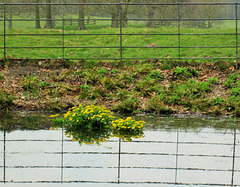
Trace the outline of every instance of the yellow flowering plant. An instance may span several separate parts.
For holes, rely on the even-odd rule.
[[[132,137],[134,138],[138,138],[143,137],[143,127],[145,123],[144,121],[137,121],[133,119],[130,117],[129,117],[125,119],[118,119],[111,122],[112,123],[112,127],[113,135],[125,140],[130,141]]]
[[[108,110],[104,107],[96,106],[92,105],[88,106],[79,105],[79,107],[73,107],[72,110],[67,112],[68,113],[63,114],[63,118],[53,119],[55,126],[62,127],[70,131],[75,131],[81,129],[87,129],[92,130],[96,129],[103,128],[109,129],[112,121],[116,119],[112,112]],[[57,117],[55,116],[57,115],[53,116],[51,117]]]
[[[52,115],[54,124],[53,124],[52,128],[60,127],[65,129],[66,135],[71,136],[73,141],[77,141],[81,144],[82,142],[95,143],[99,144],[99,142],[105,141],[112,136],[118,137],[122,139],[130,140],[133,135],[136,138],[143,136],[143,127],[145,122],[141,121],[136,121],[131,118],[123,119],[114,116],[112,112],[108,110],[104,107],[96,106],[92,105],[88,106],[79,105],[79,107],[74,107],[69,111],[62,116],[64,117],[59,117],[59,115]]]

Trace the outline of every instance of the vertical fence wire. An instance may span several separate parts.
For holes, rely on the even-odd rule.
[[[65,25],[65,14],[64,9],[65,5],[64,7],[64,2],[62,2],[62,62],[64,65],[65,53],[65,43],[64,45],[65,41],[65,34],[64,30],[65,28],[64,29]]]
[[[235,159],[236,145],[236,129],[234,129],[234,135],[233,148],[233,152],[232,167],[232,173],[231,186],[234,186],[234,180],[235,166]]]
[[[119,146],[118,159],[118,184],[120,184],[120,174],[121,160],[121,140],[119,137]]]
[[[236,26],[236,69],[238,69],[238,5],[236,2],[235,7],[235,12]]]
[[[177,183],[178,169],[178,159],[179,145],[179,129],[177,130],[177,134],[176,149],[176,165],[175,170],[176,168],[175,173],[175,183]]]
[[[63,183],[63,175],[64,161],[64,153],[63,155],[64,147],[64,130],[62,127],[62,135],[61,140],[62,138],[61,143],[61,183]]]
[[[3,20],[4,18],[4,62],[6,59],[6,3],[4,3],[4,7],[3,12],[4,10],[3,15],[4,13],[3,17],[4,16]]]
[[[180,3],[178,3],[178,12],[177,10],[178,14],[178,53],[179,57],[178,55],[179,61],[180,63],[181,57],[181,35],[180,37],[181,31],[181,24],[180,26],[181,22],[180,18],[181,20],[180,13]]]
[[[122,50],[122,3],[118,4],[120,5],[119,10],[120,8],[120,64],[122,65],[123,54],[121,53],[123,53]]]
[[[178,48],[177,56],[171,59],[179,60],[186,59],[221,59],[221,60],[225,59],[229,59],[236,60],[236,68],[238,69],[239,63],[238,65],[239,60],[238,44],[238,3],[224,3],[221,5],[232,5],[234,10],[234,4],[235,6],[235,18],[228,18],[226,19],[222,18],[210,19],[213,20],[235,20],[236,28],[235,33],[225,33],[228,34],[236,35],[236,44],[229,46],[181,46],[182,35],[181,32],[181,22],[186,20],[199,21],[196,18],[192,19],[185,19],[181,18],[181,12],[182,6],[189,5],[199,6],[200,5],[207,5],[212,6],[217,5],[222,3],[197,3],[199,4],[193,3],[182,3],[181,4],[179,0],[177,4],[169,4],[177,7],[176,11],[178,12],[177,18],[169,20],[172,21],[176,19],[178,30],[178,46],[172,47],[173,48]],[[231,48],[236,49],[234,57],[194,57],[184,58],[180,51],[184,48]],[[123,32],[123,6],[128,6],[128,4],[120,2],[121,3],[113,3],[115,4],[108,3],[103,5],[115,5],[120,7],[118,9],[120,12],[119,18],[115,21],[120,21],[119,45],[113,47],[119,49],[120,58],[108,58],[110,57],[102,58],[95,57],[93,58],[86,58],[86,60],[98,60],[102,59],[107,60],[118,60],[122,63],[123,59],[138,59],[145,60],[150,59],[155,57],[143,58],[123,58],[124,56],[123,52],[124,52],[123,48],[131,48],[131,46],[123,46],[123,36],[126,36]],[[18,35],[16,34],[7,34],[6,31],[7,11],[8,5],[34,5],[30,3],[29,4],[19,3],[1,3],[3,6],[3,20],[4,29],[3,27],[4,32],[3,37],[4,37],[3,46],[3,56],[4,62],[7,58],[7,49],[11,48],[12,49],[17,49],[30,48],[30,47],[20,46],[6,46],[7,36],[12,35]],[[65,17],[64,13],[65,9],[65,5],[69,5],[71,3],[65,3],[64,1],[61,3],[50,3],[53,5],[57,5],[62,6],[62,46],[57,48],[62,48],[61,54],[63,56],[61,57],[64,62],[66,57],[65,50],[67,48],[64,41],[67,34],[65,34]],[[136,4],[133,3],[129,5],[152,5],[150,4],[146,4],[142,3]],[[31,47],[32,48],[51,48],[51,47]],[[156,5],[168,5],[165,3],[160,3]],[[71,59],[82,59],[81,56],[77,58],[68,58]],[[190,35],[201,35],[198,33],[194,33]],[[208,35],[219,35],[215,33],[212,33]],[[160,21],[168,20],[170,19],[166,19],[160,19]],[[141,48],[147,48],[144,46],[136,47]],[[75,48],[88,48],[86,47],[79,47],[79,46]],[[53,60],[60,58],[49,58]],[[98,48],[96,45],[91,48]],[[167,59],[162,57],[157,59]],[[159,48],[164,48],[164,46],[160,46]],[[166,48],[171,48],[170,46],[166,46]],[[20,60],[22,58],[13,58]],[[144,19],[135,19],[138,20],[146,20]],[[77,5],[84,5],[82,4],[74,4]],[[93,2],[90,6],[91,5],[95,5]],[[40,59],[36,58],[36,60],[40,60],[41,56]],[[42,4],[36,4],[39,6]],[[18,21],[16,18],[14,21]],[[28,18],[27,21],[31,21]],[[53,49],[58,47],[52,47]],[[24,34],[27,35],[32,35],[30,34]],[[25,19],[18,20],[21,21]],[[44,3],[41,5],[45,5]]]
[[[3,158],[3,182],[6,183],[6,130],[4,130],[4,146],[3,155],[4,153]]]

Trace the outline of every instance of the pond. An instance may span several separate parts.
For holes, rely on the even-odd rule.
[[[0,184],[6,183],[29,184],[27,183],[46,184],[66,184],[119,185],[117,184],[128,185],[135,184],[135,185],[180,186],[240,186],[240,133],[237,127],[240,124],[238,119],[223,118],[212,118],[192,116],[172,116],[164,117],[136,116],[133,118],[147,121],[144,131],[144,137],[134,138],[129,142],[116,137],[112,137],[105,142],[101,142],[100,145],[83,143],[80,145],[78,141],[73,141],[65,135],[63,129],[55,130],[48,130],[49,121],[44,120],[44,117],[36,117],[32,118],[30,113],[27,118],[22,118],[18,116],[18,120],[1,118],[0,147]],[[22,123],[28,122],[30,129],[22,127]],[[47,123],[41,126],[40,123]],[[14,127],[14,123],[19,124]]]

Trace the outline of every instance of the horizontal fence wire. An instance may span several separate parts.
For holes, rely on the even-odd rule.
[[[115,149],[112,151],[99,151],[99,147],[94,151],[89,150],[75,151],[73,150],[65,151],[70,144],[78,144],[78,143],[65,138],[63,135],[61,139],[48,140],[42,139],[26,139],[8,138],[8,133],[4,131],[4,137],[0,142],[4,143],[3,152],[4,162],[0,166],[4,171],[4,179],[2,182],[0,178],[0,183],[97,183],[105,183],[138,184],[172,184],[177,185],[181,184],[185,185],[224,186],[239,186],[234,183],[234,174],[240,174],[240,169],[235,168],[235,160],[240,159],[240,155],[236,155],[236,149],[238,149],[240,144],[237,140],[237,136],[239,133],[235,129],[233,133],[224,133],[224,135],[231,135],[229,143],[211,142],[203,141],[205,142],[180,141],[178,137],[175,141],[166,140],[162,141],[154,140],[150,141],[142,140],[135,140],[130,142],[117,140],[110,140],[105,143],[115,143],[114,146],[119,146],[119,150]],[[62,161],[61,165],[55,165],[47,164],[39,165],[31,164],[22,165],[21,162],[12,166],[9,160],[12,159],[12,154],[16,156],[26,155],[30,151],[29,147],[26,154],[24,150],[20,151],[7,150],[10,142],[31,142],[36,145],[40,142],[55,142],[59,144],[55,146],[63,147],[61,151],[48,151],[42,150],[45,156],[58,156],[62,155]],[[119,173],[119,181],[111,181],[111,179],[106,181],[92,180],[64,180],[64,171],[67,169],[115,169],[114,171]],[[39,180],[10,180],[7,173],[12,169],[47,169],[58,169],[63,171],[61,180],[56,179],[51,181]],[[127,182],[125,181],[121,181],[121,176],[120,171],[125,170],[132,170],[134,169],[139,169],[142,171],[154,171],[158,170],[169,171],[176,171],[175,177],[176,181],[175,182],[169,181],[136,181],[132,180]],[[178,182],[177,171],[202,172],[223,172],[227,175],[232,174],[232,182],[228,184],[222,183],[217,184],[213,183],[182,182]],[[97,160],[97,155],[107,156],[114,155],[118,155],[119,160],[115,157],[114,157],[119,164],[114,166],[104,165],[105,166],[95,165],[80,164],[73,165],[65,163],[64,158],[69,155],[78,155],[80,159],[82,155],[89,155],[93,156],[94,154]],[[156,165],[154,166],[145,165],[137,166],[131,166],[131,164],[126,165],[126,163],[122,165],[121,162],[127,158],[121,156],[136,156],[142,160],[143,158],[161,156],[172,158],[176,158],[176,167]],[[191,167],[186,164],[186,168],[183,164],[181,158],[185,158],[184,157],[200,159],[200,158],[209,159],[221,159],[221,163],[225,161],[222,159],[228,159],[232,160],[232,166],[227,168],[219,168]],[[180,153],[181,148],[180,145],[193,145],[197,146],[199,145],[206,146],[210,145],[218,147],[219,146],[228,146],[232,151],[232,156],[230,152],[227,154],[198,154]],[[154,150],[151,152],[136,152],[124,151],[121,149],[130,144],[134,144],[139,143],[145,146],[151,146],[153,143],[159,147],[163,144],[172,144],[178,147],[174,154],[174,150],[169,152],[155,152]],[[180,130],[172,133],[179,135],[187,133]],[[217,133],[211,133],[202,133],[206,139],[207,134],[210,136]],[[89,148],[94,148],[94,146],[90,146]],[[173,145],[171,149],[175,149]],[[63,130],[61,133],[64,134]],[[41,152],[39,153],[43,156]]]
[[[64,3],[0,3],[0,9],[3,14],[0,23],[3,23],[2,28],[4,33],[0,33],[0,37],[3,37],[3,45],[0,47],[3,51],[3,60],[11,59],[18,60],[44,60],[42,59],[51,60],[117,60],[122,62],[124,60],[146,60],[150,59],[167,60],[223,60],[235,60],[236,64],[236,68],[238,68],[238,63],[239,59],[238,52],[238,19],[238,10],[240,3],[225,2],[221,3],[68,3],[62,2]],[[151,21],[154,22],[176,22],[177,33],[124,33],[123,21],[127,18],[123,17],[123,6],[139,6],[144,7],[155,6],[153,7],[162,6],[171,6],[175,7],[178,14],[175,18],[136,18],[132,17],[127,19],[128,21],[147,22]],[[42,19],[35,19],[23,18],[19,19],[13,18],[9,19],[7,7],[16,6],[46,6],[49,5],[53,5],[62,7],[62,18]],[[80,19],[72,18],[74,19],[65,18],[64,8],[69,6],[111,6],[117,6],[119,10],[119,16],[116,18],[88,18]],[[39,33],[35,34],[29,33],[7,33],[7,21],[21,22],[22,21],[37,21],[45,22],[49,21],[60,22],[62,23],[61,33]],[[68,21],[74,22],[83,21],[115,21],[119,22],[119,33],[67,33],[65,30],[65,22]],[[231,33],[183,33],[181,30],[181,24],[190,21],[194,22],[205,21],[235,21],[235,30]],[[183,6],[197,6],[195,7],[204,6],[224,6],[222,7],[231,6],[234,10],[234,17],[224,18],[185,18],[180,13]],[[65,44],[66,36],[118,36],[119,40],[118,44],[113,46],[69,46]],[[124,36],[178,36],[175,46],[145,46],[133,46],[129,43],[126,47],[124,43]],[[214,46],[206,45],[184,46],[182,43],[182,36],[231,36],[235,37],[235,41],[233,45],[212,45]],[[52,46],[46,43],[47,46],[13,46],[12,42],[9,42],[9,38],[16,36],[27,36],[31,37],[44,36],[62,36],[59,40],[62,44],[59,46]],[[61,49],[62,53],[60,57],[56,58],[43,58],[27,57],[27,51],[24,57],[12,57],[9,53],[9,49],[29,49],[33,50],[48,49]],[[138,56],[130,57],[126,57],[127,52],[124,50],[131,49],[150,49],[148,48],[157,49],[178,49],[178,54],[174,57],[170,56],[165,58],[164,55],[155,57],[142,57]],[[118,57],[103,56],[105,57],[87,56],[82,56],[80,54],[76,57],[66,57],[66,49],[114,49],[118,50]],[[195,57],[196,56],[186,57],[181,54],[183,49],[235,49],[234,56],[211,56]]]

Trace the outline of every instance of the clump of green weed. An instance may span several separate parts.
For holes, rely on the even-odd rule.
[[[142,74],[147,74],[151,72],[154,68],[155,67],[151,64],[147,63],[143,64],[140,64],[136,65],[136,72],[139,72],[137,73],[144,75]]]
[[[157,87],[155,85],[155,80],[153,79],[149,79],[151,80],[138,81],[138,82],[135,87],[135,90],[140,92],[144,95],[142,96],[147,96],[151,95],[151,93],[156,91],[157,89]]]
[[[153,71],[149,73],[148,73],[146,77],[152,79],[162,80],[163,78],[162,74],[161,76],[161,71],[155,70]]]
[[[74,75],[74,71],[70,69],[63,69],[59,75],[58,75],[57,79],[58,81],[62,81],[66,79],[68,77]]]
[[[15,96],[8,91],[2,88],[0,88],[0,110],[6,110],[11,109],[14,105],[13,101],[16,99]]]
[[[180,79],[184,80],[188,78],[197,77],[198,75],[198,71],[196,71],[196,70],[192,68],[182,67],[175,67],[177,68],[173,70],[173,80]]]
[[[128,113],[133,113],[139,107],[139,103],[138,94],[135,92],[130,92],[125,89],[120,89],[116,94],[116,99],[120,101],[113,109],[119,112]]]
[[[108,90],[113,90],[117,88],[118,84],[118,82],[116,82],[112,79],[109,77],[105,77],[100,80],[100,81],[103,86]]]
[[[91,85],[95,85],[99,80],[100,75],[95,71],[94,70],[90,70],[90,71],[84,73],[84,78],[86,82],[87,83]]]
[[[209,78],[210,85],[211,84],[219,84],[218,77],[213,77],[215,78]]]
[[[100,74],[98,75],[103,76],[107,74],[108,72],[109,71],[105,68],[101,68],[97,70],[97,74]]]
[[[240,81],[237,81],[237,82],[236,86],[231,89],[231,95],[239,97],[240,95]]]
[[[230,67],[234,64],[229,63],[225,61],[218,61],[217,63],[216,61],[217,68],[218,70],[223,71],[229,69],[229,67]]]
[[[101,94],[99,89],[91,86],[92,85],[83,84],[85,85],[80,85],[81,91],[79,95],[79,96],[76,97],[76,99],[90,99],[92,100],[102,98]]]
[[[197,81],[193,79],[191,79],[186,82],[181,84],[172,84],[170,88],[170,90],[168,90],[168,96],[166,99],[168,103],[173,104],[179,104],[188,105],[190,104],[188,103],[197,98],[198,99],[202,98],[204,92],[209,92],[210,90],[210,82],[203,82]]]
[[[27,76],[22,78],[20,81],[22,87],[26,92],[23,93],[25,97],[26,101],[27,99],[28,101],[29,93],[32,98],[34,98],[37,93],[37,96],[41,97],[40,92],[40,81],[36,75],[34,74],[32,75],[27,75]]]
[[[159,114],[172,114],[173,112],[173,110],[164,105],[163,100],[162,102],[161,96],[160,98],[157,94],[156,96],[154,96],[148,101],[147,108],[148,111],[153,112]]]
[[[4,75],[3,77],[2,72],[0,72],[0,80],[3,80],[4,79]]]
[[[235,83],[238,77],[239,73],[233,73],[235,74],[231,74],[223,84],[230,88],[233,88],[234,87],[234,83]]]

